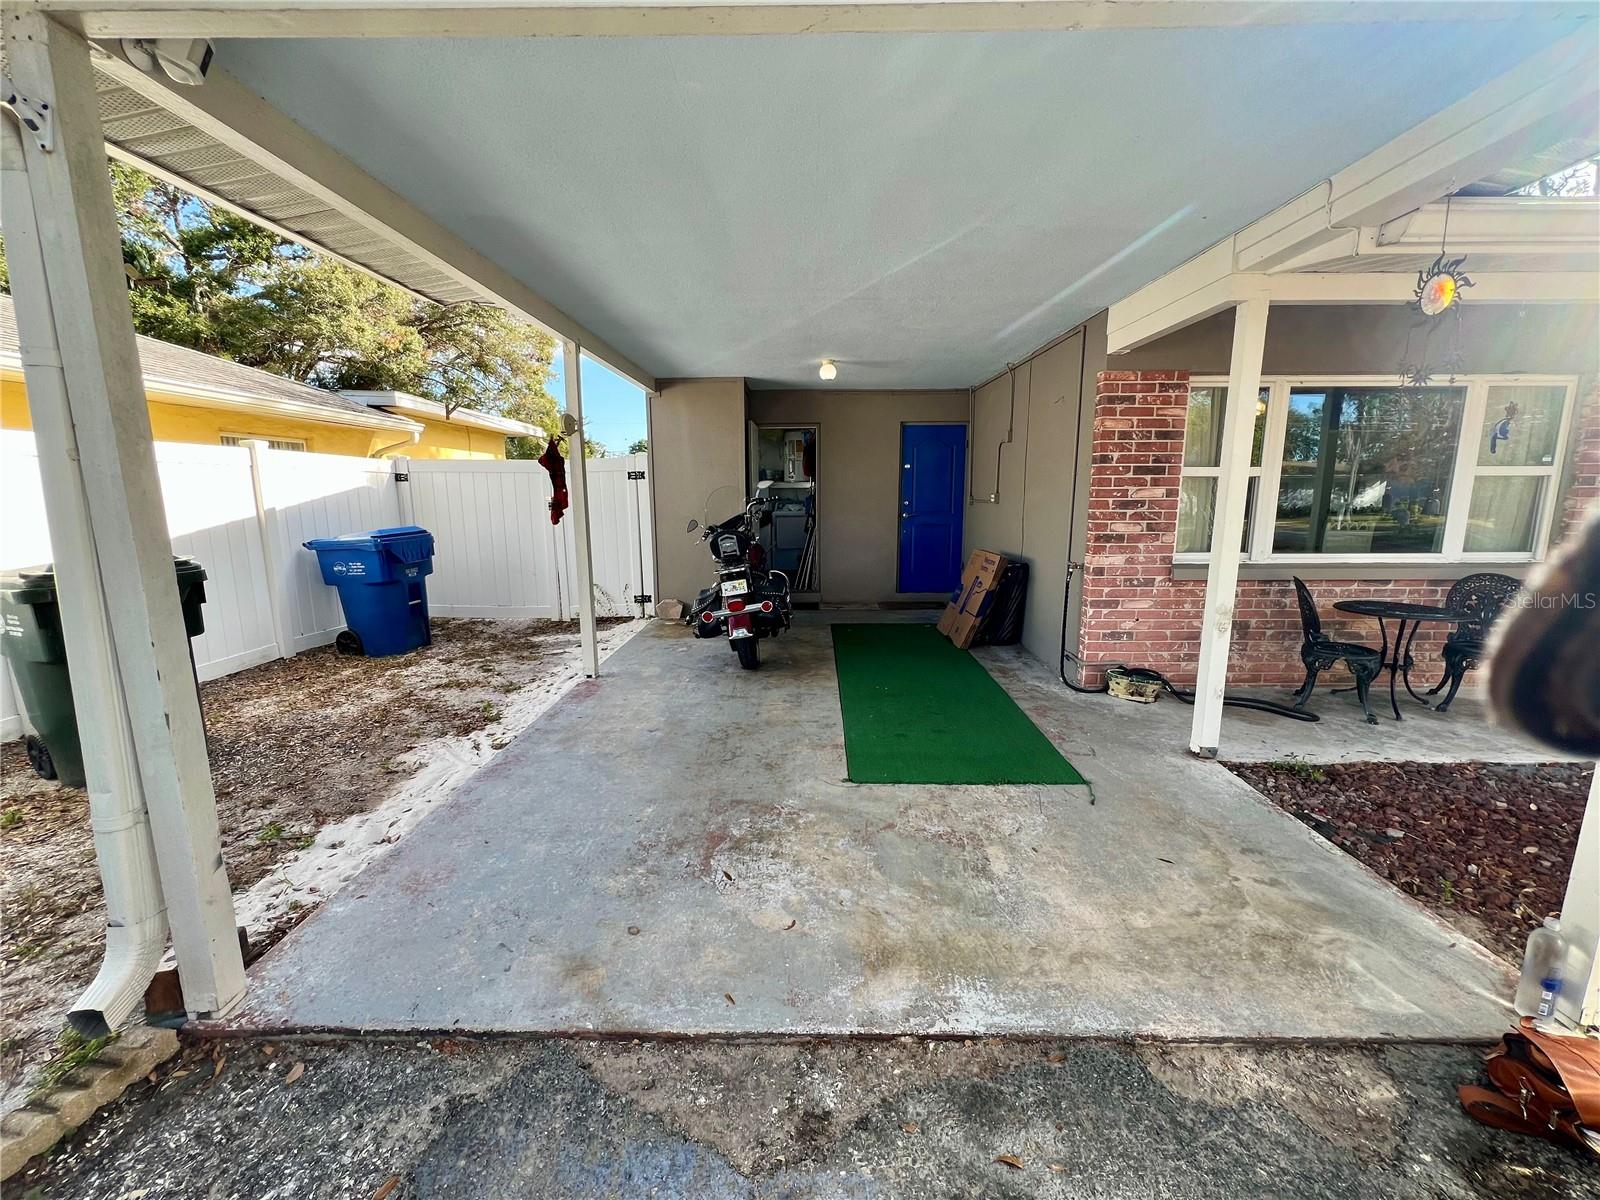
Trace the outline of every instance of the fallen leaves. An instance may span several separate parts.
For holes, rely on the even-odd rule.
[[[1049,1053],[1046,1057],[1047,1064],[1055,1065],[1061,1065],[1065,1063],[1068,1055],[1063,1051],[1057,1050]]]
[[[384,1200],[393,1193],[401,1181],[399,1176],[392,1175],[373,1193],[372,1200]]]
[[[1047,1169],[1053,1173],[1065,1173],[1068,1169],[1065,1164],[1058,1162],[1051,1162],[1047,1164]]]
[[[636,925],[629,925],[626,930],[627,934],[630,936],[638,936],[641,932],[641,928]]]
[[[797,924],[797,919],[793,919],[784,927],[783,931],[788,931],[794,929]]]
[[[290,1085],[295,1083],[303,1076],[305,1069],[303,1062],[296,1062],[284,1076],[283,1081],[284,1085]]]
[[[724,998],[729,1005],[735,1005],[736,1001],[731,993],[724,993]]]
[[[721,873],[726,881],[733,882],[735,877],[724,868]]]
[[[1021,1159],[1014,1155],[1008,1154],[1003,1154],[995,1157],[993,1161],[997,1164],[1004,1165],[1015,1170],[1020,1170],[1024,1169],[1024,1165]]]
[[[901,1125],[902,1132],[909,1134],[916,1134],[920,1132],[920,1125],[916,1122],[907,1122]]]

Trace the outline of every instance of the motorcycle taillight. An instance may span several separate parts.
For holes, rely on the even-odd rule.
[[[745,606],[745,601],[737,599],[731,599],[726,602],[726,607],[729,612],[740,612],[744,610]]]

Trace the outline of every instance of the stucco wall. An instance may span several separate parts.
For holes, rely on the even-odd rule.
[[[490,430],[477,429],[456,421],[435,420],[413,414],[403,414],[423,425],[423,431],[417,444],[397,448],[383,456],[403,454],[413,458],[430,459],[505,459],[506,439],[504,435]],[[398,437],[386,437],[385,444],[395,441]]]
[[[869,391],[808,389],[750,392],[748,417],[758,424],[794,423],[818,426],[817,495],[819,573],[823,602],[830,604],[869,604],[943,596],[897,593],[899,488],[901,427],[905,423],[966,423],[969,397],[965,391]]]
[[[1277,305],[1270,308],[1263,366],[1264,374],[1397,374],[1416,318],[1406,306],[1394,304],[1329,306]],[[1600,306],[1475,304],[1468,290],[1461,311],[1462,373],[1590,374],[1600,368]],[[1128,352],[1110,356],[1107,365],[1114,370],[1182,369],[1195,376],[1228,374],[1234,316],[1230,309]],[[1435,332],[1434,341],[1442,356],[1447,331]]]
[[[707,495],[724,484],[743,489],[745,474],[745,386],[742,378],[661,380],[658,392],[647,398],[648,430],[657,576],[656,599],[677,598],[690,603],[713,578],[711,560],[700,540],[684,533],[688,520],[701,520]]]
[[[1067,557],[1081,557],[1082,529],[1073,530],[1072,514],[1085,504],[1090,481],[1086,460],[1075,473],[1074,465],[1080,456],[1080,438],[1092,419],[1092,407],[1081,399],[1094,391],[1084,383],[1104,367],[1105,314],[979,389],[973,398],[973,450],[965,549],[987,548],[1030,563],[1029,593],[1025,611],[1023,645],[1052,667],[1059,654]],[[1075,629],[1077,602],[1074,597],[1072,625]]]
[[[309,452],[357,456],[366,456],[376,449],[399,439],[399,431],[367,429],[183,404],[178,397],[163,398],[163,392],[148,392],[152,437],[158,441],[218,445],[223,434],[245,435],[304,440]],[[0,428],[31,429],[25,385],[20,374],[7,370],[0,379]]]

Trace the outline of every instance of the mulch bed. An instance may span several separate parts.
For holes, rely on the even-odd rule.
[[[1501,956],[1519,963],[1528,931],[1561,907],[1593,770],[1587,764],[1373,763],[1318,764],[1291,761],[1270,763],[1229,763],[1229,769],[1304,823]]]

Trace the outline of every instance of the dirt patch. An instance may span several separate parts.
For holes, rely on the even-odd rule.
[[[516,695],[562,669],[577,650],[577,622],[434,620],[432,644],[412,654],[384,659],[348,658],[327,646],[207,683],[201,688],[225,863],[237,895],[312,842],[323,826],[376,807],[426,763],[433,747],[492,728]],[[31,772],[19,742],[0,745],[0,898],[6,917],[0,937],[5,989],[0,1004],[0,1110],[15,1106],[27,1072],[51,1055],[66,1006],[100,964],[105,916],[84,792],[39,779]],[[271,941],[310,911],[298,903],[255,936]],[[601,619],[603,629],[624,623],[618,619]]]
[[[1229,769],[1294,816],[1499,955],[1519,963],[1528,931],[1561,906],[1593,770],[1585,764],[1373,763],[1316,764],[1296,762],[1228,764]]]

